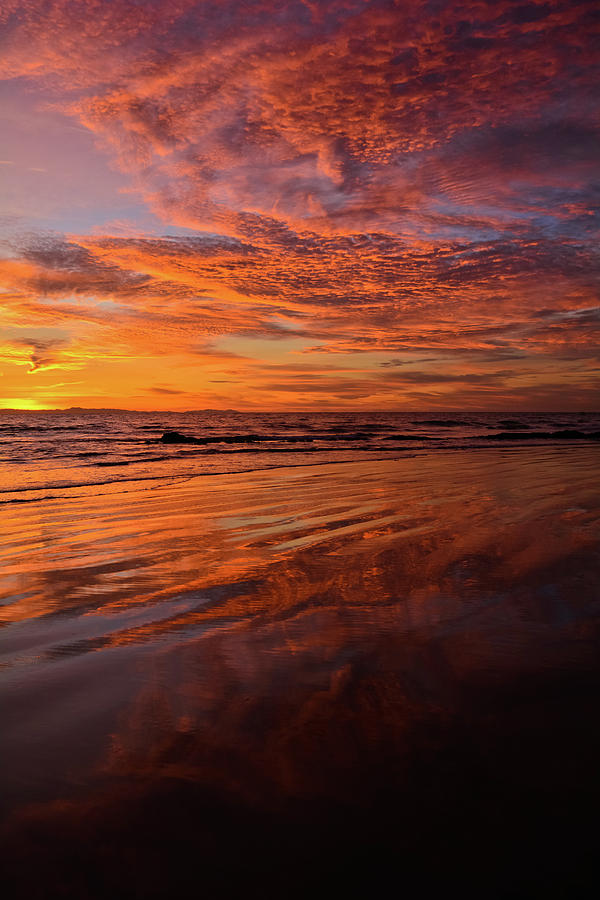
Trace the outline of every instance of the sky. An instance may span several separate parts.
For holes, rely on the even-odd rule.
[[[205,0],[2,0],[0,24],[0,408],[113,407],[139,409],[591,410],[600,408],[599,200],[600,196],[600,11],[596,0],[395,0]]]

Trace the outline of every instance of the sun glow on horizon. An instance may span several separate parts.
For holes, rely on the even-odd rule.
[[[8,399],[4,399],[0,398],[0,409],[7,410],[32,411],[49,411],[53,408],[34,400],[28,400],[16,398]]]

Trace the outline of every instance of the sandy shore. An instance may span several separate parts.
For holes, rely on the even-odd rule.
[[[135,484],[58,501],[7,505],[0,521],[3,714],[5,833],[16,897],[184,896],[184,878],[193,870],[208,895],[239,896],[242,885],[262,885],[261,896],[306,895],[311,883],[376,887],[390,871],[406,886],[458,882],[466,892],[526,897],[565,889],[564,896],[582,896],[593,854],[592,824],[598,799],[596,699],[600,678],[598,631],[600,604],[600,450],[582,447],[487,450],[197,478],[171,484]]]

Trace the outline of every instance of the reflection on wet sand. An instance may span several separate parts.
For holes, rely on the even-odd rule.
[[[192,872],[199,892],[230,897],[259,888],[261,896],[302,895],[319,888],[377,891],[393,872],[398,890],[458,882],[464,891],[514,897],[583,889],[591,867],[599,732],[597,724],[600,514],[597,449],[580,448],[569,456],[560,450],[490,451],[426,457],[197,479],[166,487],[11,508],[3,519],[3,651],[8,788],[5,838],[16,895],[31,897],[179,896]]]

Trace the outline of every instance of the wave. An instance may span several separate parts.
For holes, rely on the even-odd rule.
[[[22,487],[4,491],[0,489],[0,506],[21,503],[31,503],[49,500],[68,500],[79,499],[81,495],[73,493],[74,490],[115,485],[124,485],[121,491],[110,491],[110,495],[130,492],[126,485],[153,481],[160,482],[182,483],[198,478],[218,476],[225,477],[255,472],[268,471],[276,469],[303,468],[322,465],[322,462],[281,463],[275,462],[270,465],[261,465],[225,471],[205,471],[162,474],[158,475],[130,476],[125,479],[116,478],[70,484],[47,485],[42,488]],[[61,489],[70,493],[28,497],[1,498],[2,493],[39,493],[43,490],[53,490]],[[386,453],[383,459],[414,458],[420,454],[412,453],[396,457],[387,455],[390,451],[379,450]],[[326,465],[351,465],[353,459],[329,460]],[[358,449],[371,450],[377,448],[354,448]],[[96,497],[107,492],[94,493]]]
[[[420,434],[391,434],[383,437],[382,440],[391,441],[422,441],[439,440],[436,438],[431,436]]]
[[[587,440],[600,441],[600,431],[590,432],[584,432],[573,429],[565,429],[556,431],[518,432],[514,431],[502,432],[492,435],[481,435],[477,436],[479,439],[491,441],[507,441],[512,440],[516,441],[525,440]]]
[[[124,485],[133,484],[138,485],[145,482],[176,482],[212,474],[230,474],[228,473],[190,472],[175,474],[171,472],[159,474],[129,475],[125,478],[118,477],[69,483],[60,482],[35,488],[29,485],[16,488],[4,489],[0,488],[0,506],[21,503],[37,502],[50,499],[80,499],[81,495],[73,493],[73,491],[112,485]],[[16,494],[38,494],[47,490],[60,490],[68,493],[29,497],[28,496],[8,497],[1,495]],[[122,491],[110,491],[111,494],[116,493],[127,492],[127,488]]]
[[[165,459],[172,460],[182,456],[213,456],[217,457],[244,454],[270,454],[274,455],[278,454],[291,453],[301,454],[310,453],[323,453],[342,452],[346,448],[308,446],[300,448],[294,447],[240,447],[235,449],[213,450],[184,451],[177,455],[177,457],[171,456],[160,457],[160,459]],[[386,449],[378,445],[364,445],[347,448],[350,452],[361,451],[375,451],[390,452]]]
[[[347,426],[340,425],[338,426],[331,426],[327,428],[323,429],[316,428],[313,430],[321,430],[325,432],[330,432],[336,434],[344,434],[347,430]],[[371,424],[363,423],[361,427],[363,430],[371,433],[375,432],[376,433],[381,430],[381,424]]]
[[[229,444],[276,443],[312,443],[316,441],[329,442],[345,441],[368,440],[376,436],[370,431],[359,431],[339,433],[303,434],[294,435],[262,434],[252,433],[240,434],[213,435],[205,437],[195,437],[177,432],[167,431],[158,439],[145,442],[151,444],[160,443],[170,445],[194,445]]]
[[[86,422],[81,424],[61,425],[54,425],[36,424],[36,426],[24,424],[0,424],[0,430],[6,433],[17,433],[23,431],[34,431],[38,432],[57,431],[65,431],[80,430],[90,427]]]
[[[168,461],[173,459],[173,455],[160,455],[162,456],[144,457],[137,457],[125,460],[112,460],[100,461],[93,464],[99,467],[123,467],[134,464],[141,464],[164,461]]]
[[[506,419],[508,420],[500,420],[497,424],[505,429],[510,430],[529,429],[531,425],[520,420]]]
[[[425,420],[416,421],[412,424],[419,426],[423,425],[439,427],[473,427],[478,423],[449,419],[429,419]]]
[[[75,436],[69,435],[68,440],[70,444],[94,443],[109,444],[123,443],[130,444],[142,444],[153,443],[142,437],[136,437],[125,434],[118,436],[111,436],[90,434],[82,436]],[[44,447],[61,446],[60,440],[60,436],[54,436],[52,437],[42,434],[35,437],[35,442]],[[11,446],[18,442],[0,439],[0,445]],[[34,441],[28,440],[26,446],[30,446]]]

